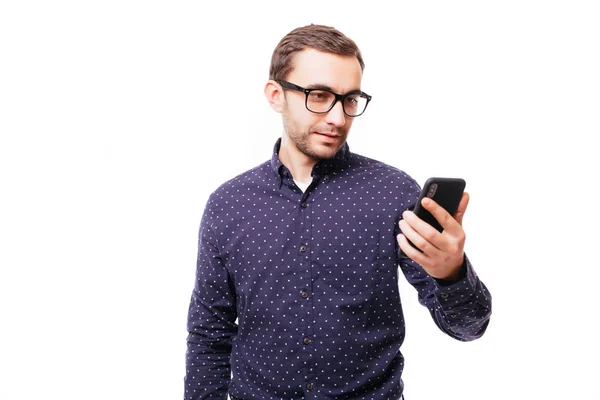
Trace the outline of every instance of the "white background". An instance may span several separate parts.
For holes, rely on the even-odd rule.
[[[402,168],[422,184],[430,175],[465,177],[472,201],[465,217],[466,249],[478,273],[494,295],[494,314],[487,333],[481,340],[463,344],[443,335],[417,301],[416,292],[403,279],[400,285],[407,322],[405,383],[407,399],[600,399],[598,376],[598,223],[597,137],[600,132],[600,11],[595,1],[418,1],[383,4],[364,1],[324,2],[260,2],[132,1],[4,1],[0,11],[0,399],[177,399],[183,396],[187,308],[194,280],[198,224],[208,195],[224,181],[268,159],[282,128],[280,116],[269,108],[263,94],[271,53],[280,39],[293,28],[311,23],[335,26],[357,42],[367,63],[362,88],[374,97],[365,115],[356,120],[349,138],[350,150]]]

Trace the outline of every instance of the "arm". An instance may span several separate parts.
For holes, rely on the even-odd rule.
[[[207,399],[226,400],[231,371],[230,358],[232,346],[232,341],[237,332],[236,317],[235,289],[228,272],[219,253],[215,234],[209,223],[209,213],[205,210],[200,226],[195,287],[192,294],[188,315],[188,331],[186,359],[185,394],[185,400]]]
[[[454,216],[448,214],[445,210],[430,199],[424,199],[422,205],[433,215],[443,228],[443,232],[439,232],[410,211],[404,211],[403,218],[398,224],[402,233],[397,236],[399,246],[404,254],[399,261],[407,280],[416,288],[419,294],[419,301],[428,308],[437,326],[451,336],[459,340],[472,340],[482,336],[487,327],[491,313],[491,295],[477,276],[464,252],[465,233],[462,227],[462,220],[470,197],[465,193]],[[423,251],[421,253],[409,244],[407,238]]]
[[[491,312],[491,296],[484,284],[480,281],[466,256],[465,256],[458,281],[443,280],[434,278],[427,273],[421,265],[406,257],[400,258],[400,266],[409,283],[417,290],[420,303],[428,308],[436,325],[444,332],[455,339],[463,341],[470,341],[482,337],[489,323]]]

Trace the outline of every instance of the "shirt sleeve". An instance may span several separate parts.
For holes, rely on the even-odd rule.
[[[225,266],[224,259],[220,253],[214,231],[210,224],[208,207],[208,203],[200,225],[195,286],[193,290],[189,307],[187,327],[188,331],[186,359],[185,392],[183,397],[187,400],[205,399],[218,400],[226,400],[231,373],[230,359],[233,340],[237,332],[236,317],[237,319],[235,288],[231,278]]]
[[[489,323],[492,309],[492,299],[489,291],[476,274],[466,254],[461,273],[461,278],[457,281],[451,283],[447,281],[437,280],[426,273],[420,265],[407,257],[400,257],[400,266],[409,283],[417,290],[419,302],[427,308],[437,326],[444,332],[455,339],[463,341],[470,341],[482,337]]]

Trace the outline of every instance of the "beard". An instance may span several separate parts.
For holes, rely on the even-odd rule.
[[[285,131],[292,142],[299,151],[308,156],[316,160],[323,160],[333,158],[344,144],[348,134],[347,130],[338,128],[327,124],[320,124],[313,126],[308,129],[302,127],[300,123],[292,118],[286,106],[283,112],[283,120]],[[332,143],[325,142],[320,139],[319,135],[312,132],[325,132],[341,136],[340,138]]]

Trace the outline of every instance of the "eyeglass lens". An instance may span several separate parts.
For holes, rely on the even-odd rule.
[[[313,90],[308,95],[306,105],[309,110],[315,112],[327,112],[332,106],[336,99],[332,93],[320,90]],[[346,114],[353,116],[362,114],[367,104],[367,98],[358,93],[354,94],[351,94],[345,97],[343,103],[343,107]]]

